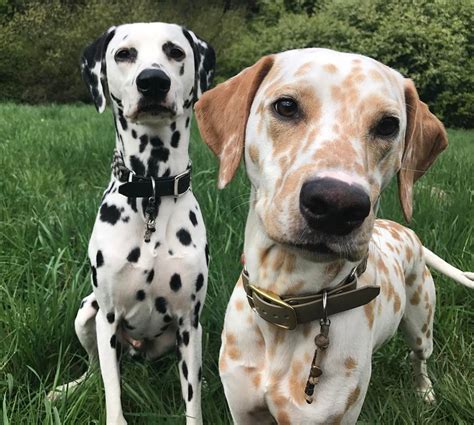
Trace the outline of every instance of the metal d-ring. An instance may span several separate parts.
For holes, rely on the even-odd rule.
[[[327,298],[328,300],[327,290],[324,290],[322,294],[322,301],[323,313],[323,317],[321,320],[321,325],[322,323],[326,324],[330,324],[330,320],[328,319],[327,308]]]
[[[152,196],[153,200],[155,197],[155,193],[156,195],[155,189],[156,185],[155,180],[153,176],[150,176],[152,187]]]

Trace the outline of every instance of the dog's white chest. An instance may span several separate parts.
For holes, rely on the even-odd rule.
[[[100,306],[106,309],[106,313],[121,318],[128,334],[135,339],[154,338],[166,329],[172,320],[180,311],[189,307],[189,299],[195,297],[207,268],[205,257],[206,236],[202,218],[194,196],[190,192],[175,202],[172,198],[162,198],[158,211],[156,231],[152,233],[150,242],[144,241],[145,222],[143,217],[141,199],[137,200],[136,212],[128,199],[117,193],[111,193],[105,196],[100,208],[89,245],[89,255],[91,262],[94,290]]]

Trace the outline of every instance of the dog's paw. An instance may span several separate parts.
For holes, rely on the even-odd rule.
[[[428,388],[418,388],[417,390],[417,394],[421,397],[424,402],[431,405],[436,403],[436,399],[435,394],[433,389],[430,385]]]
[[[55,402],[60,399],[64,397],[65,393],[64,390],[60,389],[60,387],[50,391],[47,395],[47,399],[51,402]]]
[[[474,281],[474,272],[463,272],[463,275],[467,278],[472,281]]]

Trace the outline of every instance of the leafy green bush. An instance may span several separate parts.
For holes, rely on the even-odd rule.
[[[352,0],[313,1],[303,0],[292,2],[281,0],[260,0],[259,4],[259,16],[253,20],[252,30],[239,39],[238,44],[231,47],[225,58],[219,58],[223,73],[233,74],[262,55],[291,48],[326,47],[338,50],[355,52],[370,56],[398,70],[414,80],[421,97],[447,125],[461,127],[474,127],[474,63],[473,54],[474,2],[467,0],[454,1],[444,0],[418,0],[390,2],[383,0],[360,1]],[[313,3],[312,9],[308,3]]]
[[[188,26],[205,39],[209,38],[216,49],[218,54],[231,43],[230,38],[237,38],[239,29],[244,25],[244,15],[238,10],[227,10],[223,19],[224,11],[219,2],[208,1],[204,2],[197,1],[192,3],[182,0],[172,1],[134,0],[96,0],[75,2],[53,0],[44,2],[21,2],[22,7],[15,13],[11,14],[11,9],[6,9],[12,16],[0,28],[0,97],[4,99],[30,103],[53,102],[90,101],[80,78],[79,59],[83,48],[111,26],[129,22],[141,22],[156,21],[175,22]]]
[[[218,66],[216,82],[222,81],[254,62],[263,55],[288,49],[308,47],[326,47],[368,55],[398,70],[415,81],[421,97],[448,126],[474,127],[474,63],[473,54],[474,2],[470,0],[401,0],[393,3],[382,0],[252,0],[243,1],[217,0],[127,0],[123,1],[111,0],[53,0],[40,2],[28,0],[3,0],[4,4],[0,3],[0,12],[5,22],[0,29],[0,96],[5,99],[35,103],[48,101],[67,102],[88,99],[79,77],[78,60],[82,48],[111,25],[137,21],[166,21],[184,24],[209,41],[216,49]]]

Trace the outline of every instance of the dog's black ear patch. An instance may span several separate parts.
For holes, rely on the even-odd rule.
[[[211,87],[215,71],[216,58],[214,49],[205,41],[196,36],[193,32],[183,27],[183,33],[190,44],[192,48],[194,56],[195,73],[194,96],[193,102],[195,102],[199,99],[201,95]]]
[[[105,109],[106,103],[106,92],[105,92],[107,84],[106,79],[106,75],[105,54],[109,43],[115,34],[115,27],[111,27],[97,39],[84,49],[81,59],[81,74],[98,112],[102,113]]]

